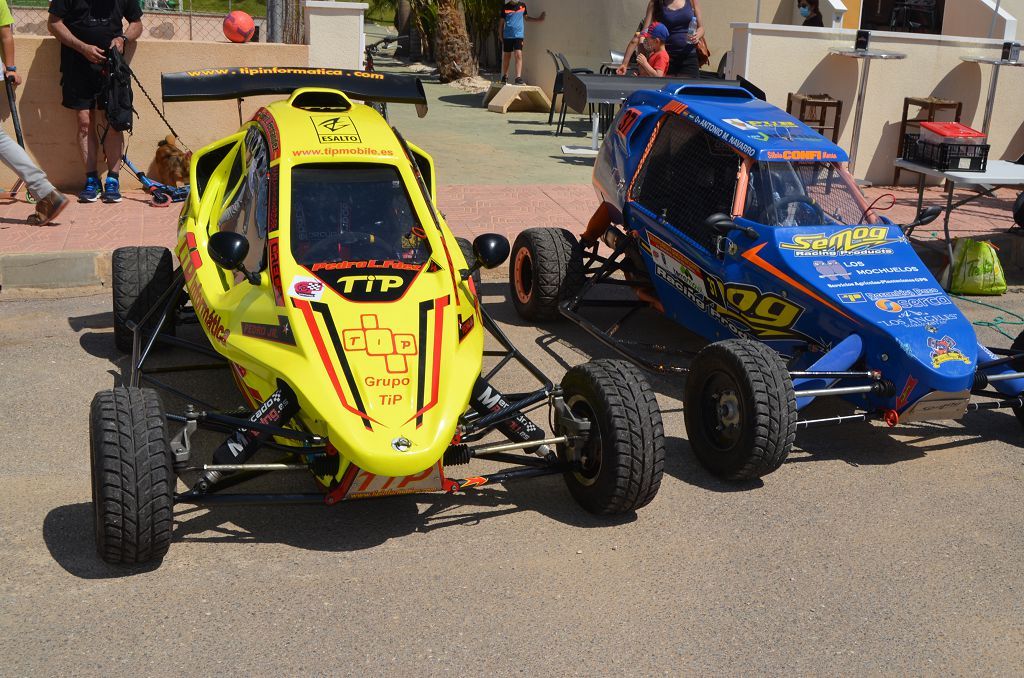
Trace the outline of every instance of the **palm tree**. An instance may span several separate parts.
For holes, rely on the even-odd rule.
[[[435,53],[440,80],[442,83],[478,75],[477,61],[469,39],[465,18],[458,5],[458,0],[437,0],[438,8],[438,27]]]
[[[371,12],[386,6],[397,11],[401,5],[408,5],[411,10],[411,23],[422,37],[425,56],[434,58],[437,63],[441,81],[445,82],[476,75],[478,71],[476,53],[470,40],[466,17],[460,7],[461,4],[474,19],[474,33],[479,43],[485,36],[477,25],[485,23],[480,17],[490,14],[496,16],[501,4],[500,0],[370,0]]]

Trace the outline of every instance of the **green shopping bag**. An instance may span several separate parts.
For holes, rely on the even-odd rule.
[[[953,255],[951,285],[949,289],[955,294],[972,295],[1000,295],[1005,293],[1007,288],[1005,277],[998,256],[998,250],[991,242],[974,240],[966,238],[958,238],[955,244]]]

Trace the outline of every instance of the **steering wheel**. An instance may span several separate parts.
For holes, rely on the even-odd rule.
[[[304,258],[310,261],[316,261],[329,257],[336,256],[338,247],[354,247],[356,253],[350,255],[353,259],[394,258],[395,252],[384,244],[376,241],[378,237],[374,234],[362,232],[348,231],[322,240],[315,245],[306,253]]]
[[[781,223],[781,216],[785,208],[792,204],[801,204],[806,205],[812,209],[815,214],[820,220],[809,225],[823,225],[829,222],[822,207],[809,197],[796,195],[796,196],[781,197],[774,201],[769,209],[775,213],[776,223]]]

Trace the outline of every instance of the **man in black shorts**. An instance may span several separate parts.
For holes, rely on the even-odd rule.
[[[125,139],[122,133],[108,127],[103,143],[108,173],[101,190],[97,168],[99,143],[96,131],[99,112],[106,104],[98,100],[103,84],[102,68],[106,61],[107,50],[115,49],[123,53],[127,42],[137,40],[142,31],[140,0],[51,0],[49,7],[48,29],[61,43],[62,105],[77,112],[77,134],[80,150],[86,169],[86,184],[78,196],[80,202],[94,202],[102,196],[103,202],[120,202],[119,173]]]
[[[547,12],[542,12],[540,16],[536,18],[528,16],[525,2],[509,1],[503,6],[500,30],[503,37],[503,58],[501,80],[503,84],[507,83],[507,74],[511,58],[514,52],[516,68],[515,84],[523,84],[522,74],[523,56],[522,52],[525,35],[525,21],[544,21]]]

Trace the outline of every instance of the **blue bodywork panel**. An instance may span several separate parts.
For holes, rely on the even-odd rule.
[[[790,359],[790,369],[805,371],[877,370],[895,386],[895,395],[855,395],[848,398],[861,409],[904,412],[927,393],[961,394],[972,389],[979,361],[994,360],[994,355],[979,345],[973,328],[918,257],[899,227],[883,219],[874,224],[771,226],[733,215],[738,228],[723,239],[697,233],[700,225],[674,223],[663,209],[659,215],[631,197],[631,190],[663,124],[674,115],[684,119],[737,152],[736,167],[744,157],[759,162],[844,162],[848,154],[790,115],[732,85],[700,84],[637,92],[627,100],[606,138],[594,169],[594,185],[613,222],[638,235],[644,261],[666,316],[711,341],[737,337],[760,340]],[[1014,396],[1024,391],[1024,379],[994,384],[1002,392]],[[824,379],[799,380],[796,388],[815,389],[830,386]],[[990,374],[1011,371],[1006,365],[992,368]]]

